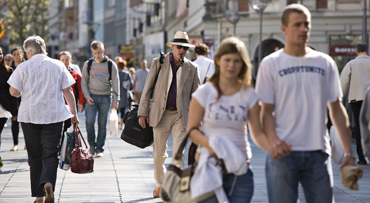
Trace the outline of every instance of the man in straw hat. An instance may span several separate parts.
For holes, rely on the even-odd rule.
[[[189,48],[194,46],[189,43],[189,39],[186,32],[179,31],[175,34],[173,42],[168,42],[167,46],[171,47],[173,51],[167,54],[163,60],[163,64],[160,64],[160,58],[153,59],[152,65],[149,71],[142,94],[138,111],[139,123],[144,129],[148,123],[153,127],[154,139],[153,153],[154,163],[154,176],[156,183],[156,187],[153,193],[153,197],[159,197],[160,187],[164,176],[165,170],[164,163],[167,156],[167,141],[170,133],[172,133],[173,139],[173,154],[177,151],[186,134],[186,128],[188,117],[188,108],[192,94],[200,84],[198,70],[198,66],[190,61],[185,56]],[[155,89],[151,102],[150,103],[151,92]],[[158,74],[158,78],[154,87],[155,78]],[[161,68],[159,72],[160,65]]]

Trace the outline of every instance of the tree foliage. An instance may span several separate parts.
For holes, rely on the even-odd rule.
[[[4,18],[7,23],[7,31],[10,35],[12,44],[22,45],[26,38],[32,35],[40,35],[47,43],[48,28],[49,12],[49,8],[50,0],[7,0],[4,2],[3,0],[2,6],[6,6],[9,10],[9,14],[6,16]]]

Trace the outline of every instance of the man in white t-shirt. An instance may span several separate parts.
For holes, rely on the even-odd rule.
[[[205,80],[210,77],[214,74],[215,70],[214,64],[213,60],[210,59],[206,57],[210,52],[209,47],[205,44],[201,43],[197,43],[195,49],[196,60],[192,62],[198,64],[199,68],[199,72],[200,80],[201,84],[203,84],[207,81]]]
[[[133,81],[134,82],[133,86],[135,101],[139,104],[144,87],[147,76],[149,72],[149,71],[147,68],[147,62],[145,59],[141,61],[140,65],[141,69],[137,70],[134,76]]]
[[[337,66],[333,60],[327,55],[313,50],[307,47],[307,43],[311,26],[311,18],[309,10],[301,4],[291,4],[286,7],[281,18],[282,22],[281,29],[286,37],[286,47],[268,56],[261,62],[258,73],[256,89],[262,102],[262,116],[264,129],[269,139],[272,149],[266,160],[266,177],[269,202],[297,202],[298,194],[298,183],[302,184],[307,202],[333,202],[333,192],[332,188],[333,180],[330,156],[331,152],[328,133],[325,126],[327,108],[330,108],[330,117],[341,140],[345,154],[341,168],[348,165],[355,166],[355,160],[351,147],[348,116],[341,102],[342,93]]]

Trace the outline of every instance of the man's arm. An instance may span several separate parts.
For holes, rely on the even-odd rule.
[[[329,104],[328,105],[329,109],[329,113],[332,123],[333,123],[336,130],[341,141],[344,152],[353,154],[351,146],[350,130],[349,125],[349,121],[348,116],[345,109],[343,105],[339,99],[336,99],[338,100]],[[343,162],[341,166],[341,170],[344,166],[350,165],[348,166],[355,166],[355,158],[352,156],[345,156],[343,160]]]
[[[287,145],[284,140],[282,140],[277,136],[276,132],[276,128],[275,119],[273,115],[274,108],[274,104],[272,104],[262,103],[262,109],[261,114],[262,118],[262,122],[264,130],[268,138],[270,145],[270,151],[272,158],[277,159],[283,158],[284,157],[288,155],[293,151],[292,149],[292,145]]]
[[[120,82],[119,78],[118,69],[116,65],[113,61],[111,61],[112,65],[112,74],[111,79],[112,77],[112,82],[113,98],[112,109],[118,109],[118,103],[120,99],[120,95],[119,82]]]
[[[350,63],[352,62],[348,62],[343,69],[340,75],[340,80],[343,93],[344,94],[346,94],[348,92],[350,83],[351,72]]]
[[[10,94],[14,97],[20,97],[21,95],[21,93],[16,89],[11,86],[10,86],[9,90]]]

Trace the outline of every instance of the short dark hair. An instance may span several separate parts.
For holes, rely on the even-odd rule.
[[[205,56],[209,54],[210,52],[209,48],[206,44],[202,43],[197,43],[199,44],[196,44],[195,48],[195,52],[196,54]]]
[[[357,43],[356,50],[357,53],[366,52],[368,51],[368,48],[367,44],[363,43],[359,43],[358,45]]]
[[[306,14],[306,16],[310,19],[311,19],[311,15],[308,9],[304,6],[300,4],[294,3],[295,4],[291,4],[285,7],[285,9],[284,9],[281,17],[281,21],[282,25],[287,26],[288,26],[289,22],[289,18],[291,13],[295,12],[296,13],[302,13]]]

